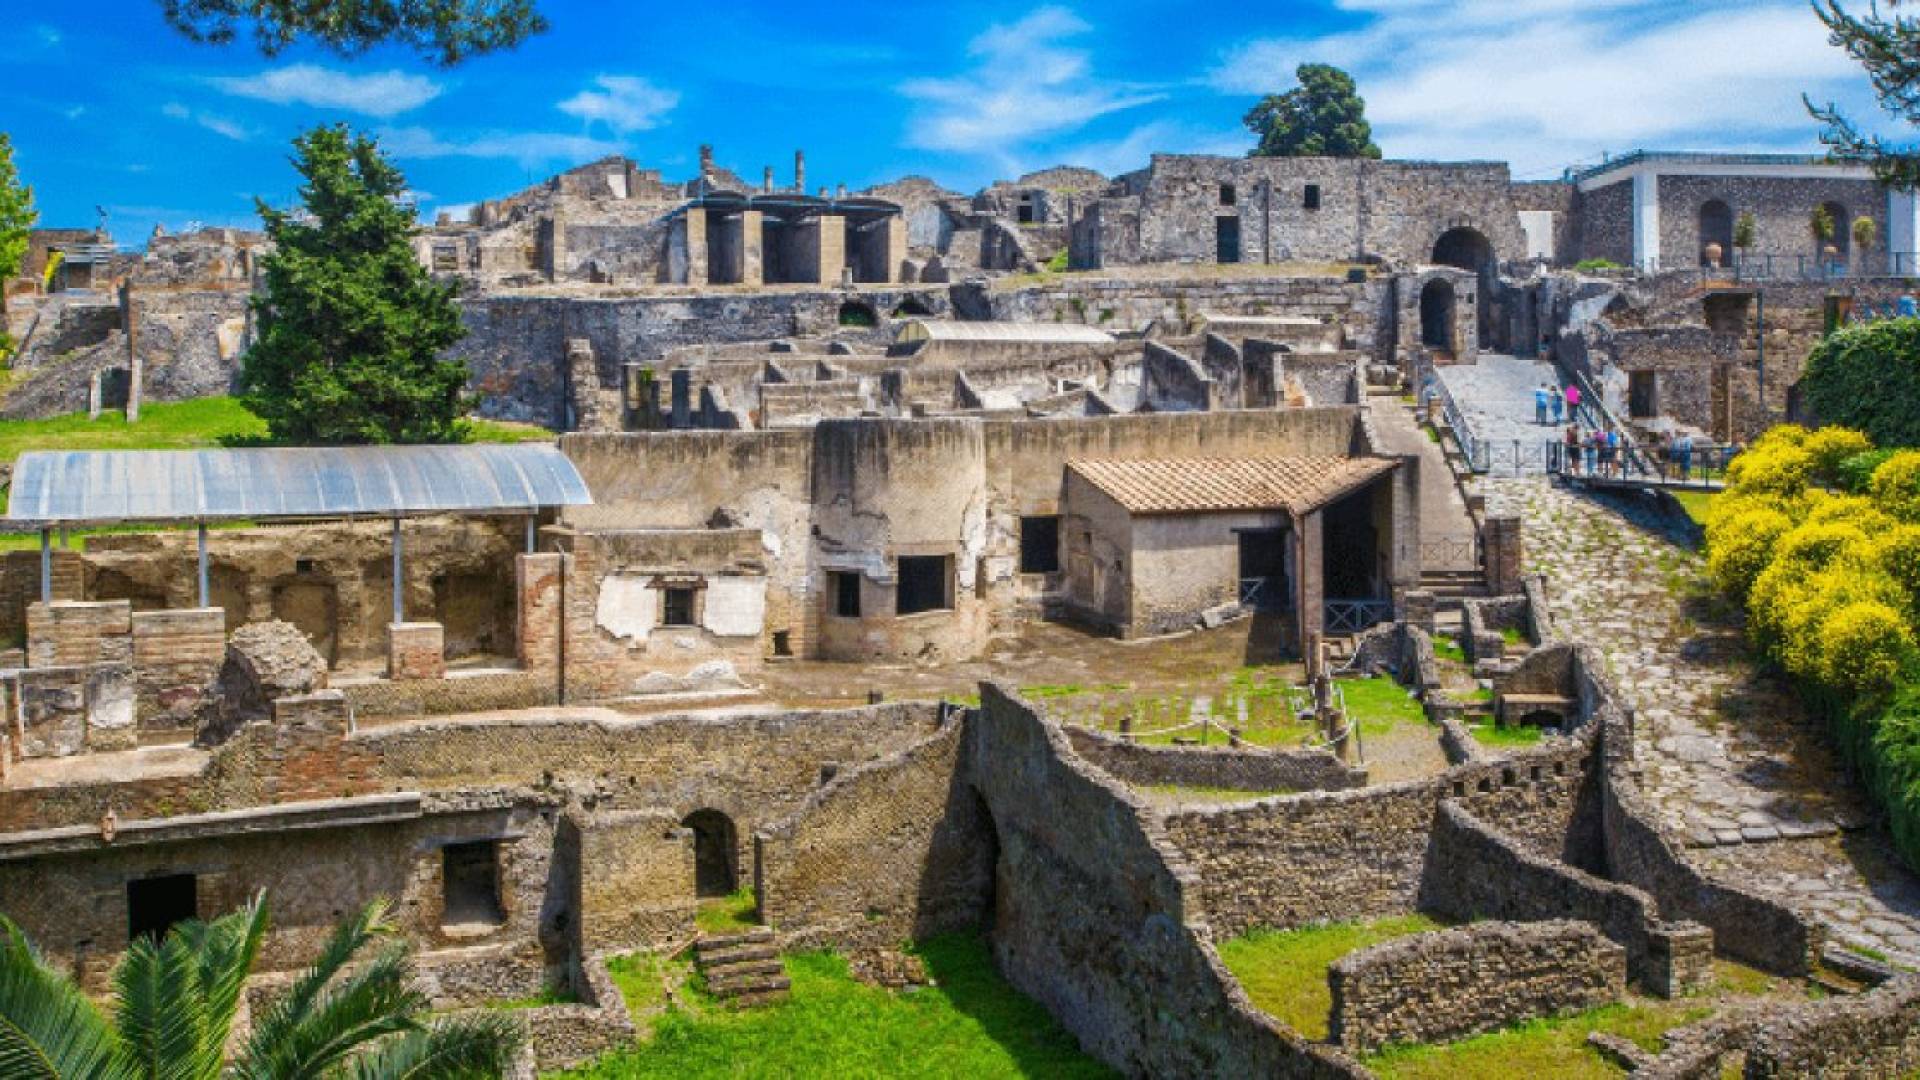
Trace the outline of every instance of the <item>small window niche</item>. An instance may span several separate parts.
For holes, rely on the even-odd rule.
[[[1317,184],[1307,184],[1304,189],[1303,204],[1304,210],[1315,211],[1321,209],[1322,199],[1321,186]]]
[[[442,849],[443,871],[443,926],[498,926],[506,920],[500,897],[500,846],[497,840],[449,844]]]
[[[662,591],[662,609],[661,626],[671,628],[687,628],[696,626],[696,600],[697,590],[690,585],[666,586]]]
[[[1219,188],[1219,205],[1224,206],[1235,206],[1237,202],[1237,190],[1233,184],[1221,184]]]
[[[1055,516],[1023,516],[1020,520],[1020,569],[1022,573],[1033,574],[1056,573],[1059,569],[1059,518]]]
[[[129,942],[149,938],[158,943],[174,925],[197,918],[198,900],[197,877],[193,874],[183,873],[127,881],[126,892]]]
[[[897,598],[896,614],[902,616],[952,608],[952,557],[948,555],[900,556],[897,561]]]
[[[833,606],[832,610],[835,617],[852,619],[861,617],[861,574],[855,571],[829,571],[828,584]]]

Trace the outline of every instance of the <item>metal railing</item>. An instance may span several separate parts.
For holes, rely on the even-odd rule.
[[[1292,609],[1292,598],[1284,579],[1271,577],[1240,578],[1238,592],[1240,605],[1249,610],[1265,613],[1285,612]]]
[[[1480,562],[1480,542],[1478,536],[1473,534],[1459,534],[1433,537],[1421,537],[1420,546],[1421,565],[1426,566],[1478,566]]]
[[[1464,415],[1444,381],[1439,378],[1429,356],[1422,350],[1417,354],[1416,367],[1419,401],[1433,400],[1439,403],[1448,428],[1461,452],[1469,470],[1476,473],[1486,473],[1490,467],[1487,463],[1487,449],[1484,443],[1475,436]]]
[[[1391,600],[1366,599],[1329,599],[1324,602],[1324,614],[1323,631],[1328,634],[1351,634],[1360,633],[1392,618],[1392,604]]]
[[[1617,455],[1610,461],[1604,459],[1597,447],[1590,443],[1583,443],[1575,454],[1563,443],[1549,443],[1543,447],[1548,471],[1556,475],[1644,481],[1653,484],[1708,486],[1723,482],[1727,466],[1739,450],[1733,446],[1696,444],[1690,451],[1648,455],[1648,461]]]
[[[1824,281],[1881,278],[1920,278],[1920,252],[1863,252],[1840,256],[1755,254],[1737,255],[1720,266],[1706,266],[1696,258],[1662,259],[1657,269],[1661,271],[1697,273],[1704,279],[1740,282],[1795,281]]]

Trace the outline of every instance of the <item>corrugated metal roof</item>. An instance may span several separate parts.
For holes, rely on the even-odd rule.
[[[1061,323],[981,321],[953,321],[914,319],[903,324],[895,341],[904,344],[922,341],[958,341],[1063,344],[1110,344],[1116,340],[1111,334],[1083,324]]]
[[[1396,468],[1397,461],[1381,458],[1286,457],[1254,459],[1168,459],[1070,461],[1066,467],[1134,514],[1155,514],[1284,509],[1297,515],[1320,507]]]
[[[552,444],[439,446],[377,446],[158,451],[46,451],[21,454],[13,474],[6,518],[16,522],[51,523],[380,516],[434,512],[487,512],[591,504],[591,495],[573,464]]]

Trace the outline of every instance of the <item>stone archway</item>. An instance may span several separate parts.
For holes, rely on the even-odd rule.
[[[682,820],[682,825],[693,832],[695,849],[696,895],[703,898],[729,896],[738,886],[738,834],[733,820],[718,810],[702,809],[693,812]]]
[[[1435,243],[1432,259],[1433,264],[1474,272],[1478,280],[1477,301],[1477,323],[1478,339],[1483,349],[1494,343],[1493,306],[1498,270],[1498,260],[1492,243],[1484,233],[1470,226],[1458,226],[1445,231]]]
[[[1452,283],[1444,278],[1436,277],[1425,283],[1420,294],[1420,310],[1421,342],[1424,346],[1445,352],[1451,358],[1457,356],[1458,349],[1455,333],[1456,295]]]

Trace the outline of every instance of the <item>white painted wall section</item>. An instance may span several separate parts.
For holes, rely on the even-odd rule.
[[[635,575],[612,575],[602,579],[595,615],[597,625],[616,638],[635,644],[645,643],[659,620],[660,590],[651,587],[651,576]]]
[[[1660,258],[1660,228],[1658,182],[1658,174],[1650,172],[1636,172],[1633,177],[1633,238],[1634,260],[1637,267],[1650,270],[1657,269]]]
[[[766,581],[764,577],[722,576],[708,580],[702,624],[712,634],[723,637],[757,637],[764,627],[766,608]]]

